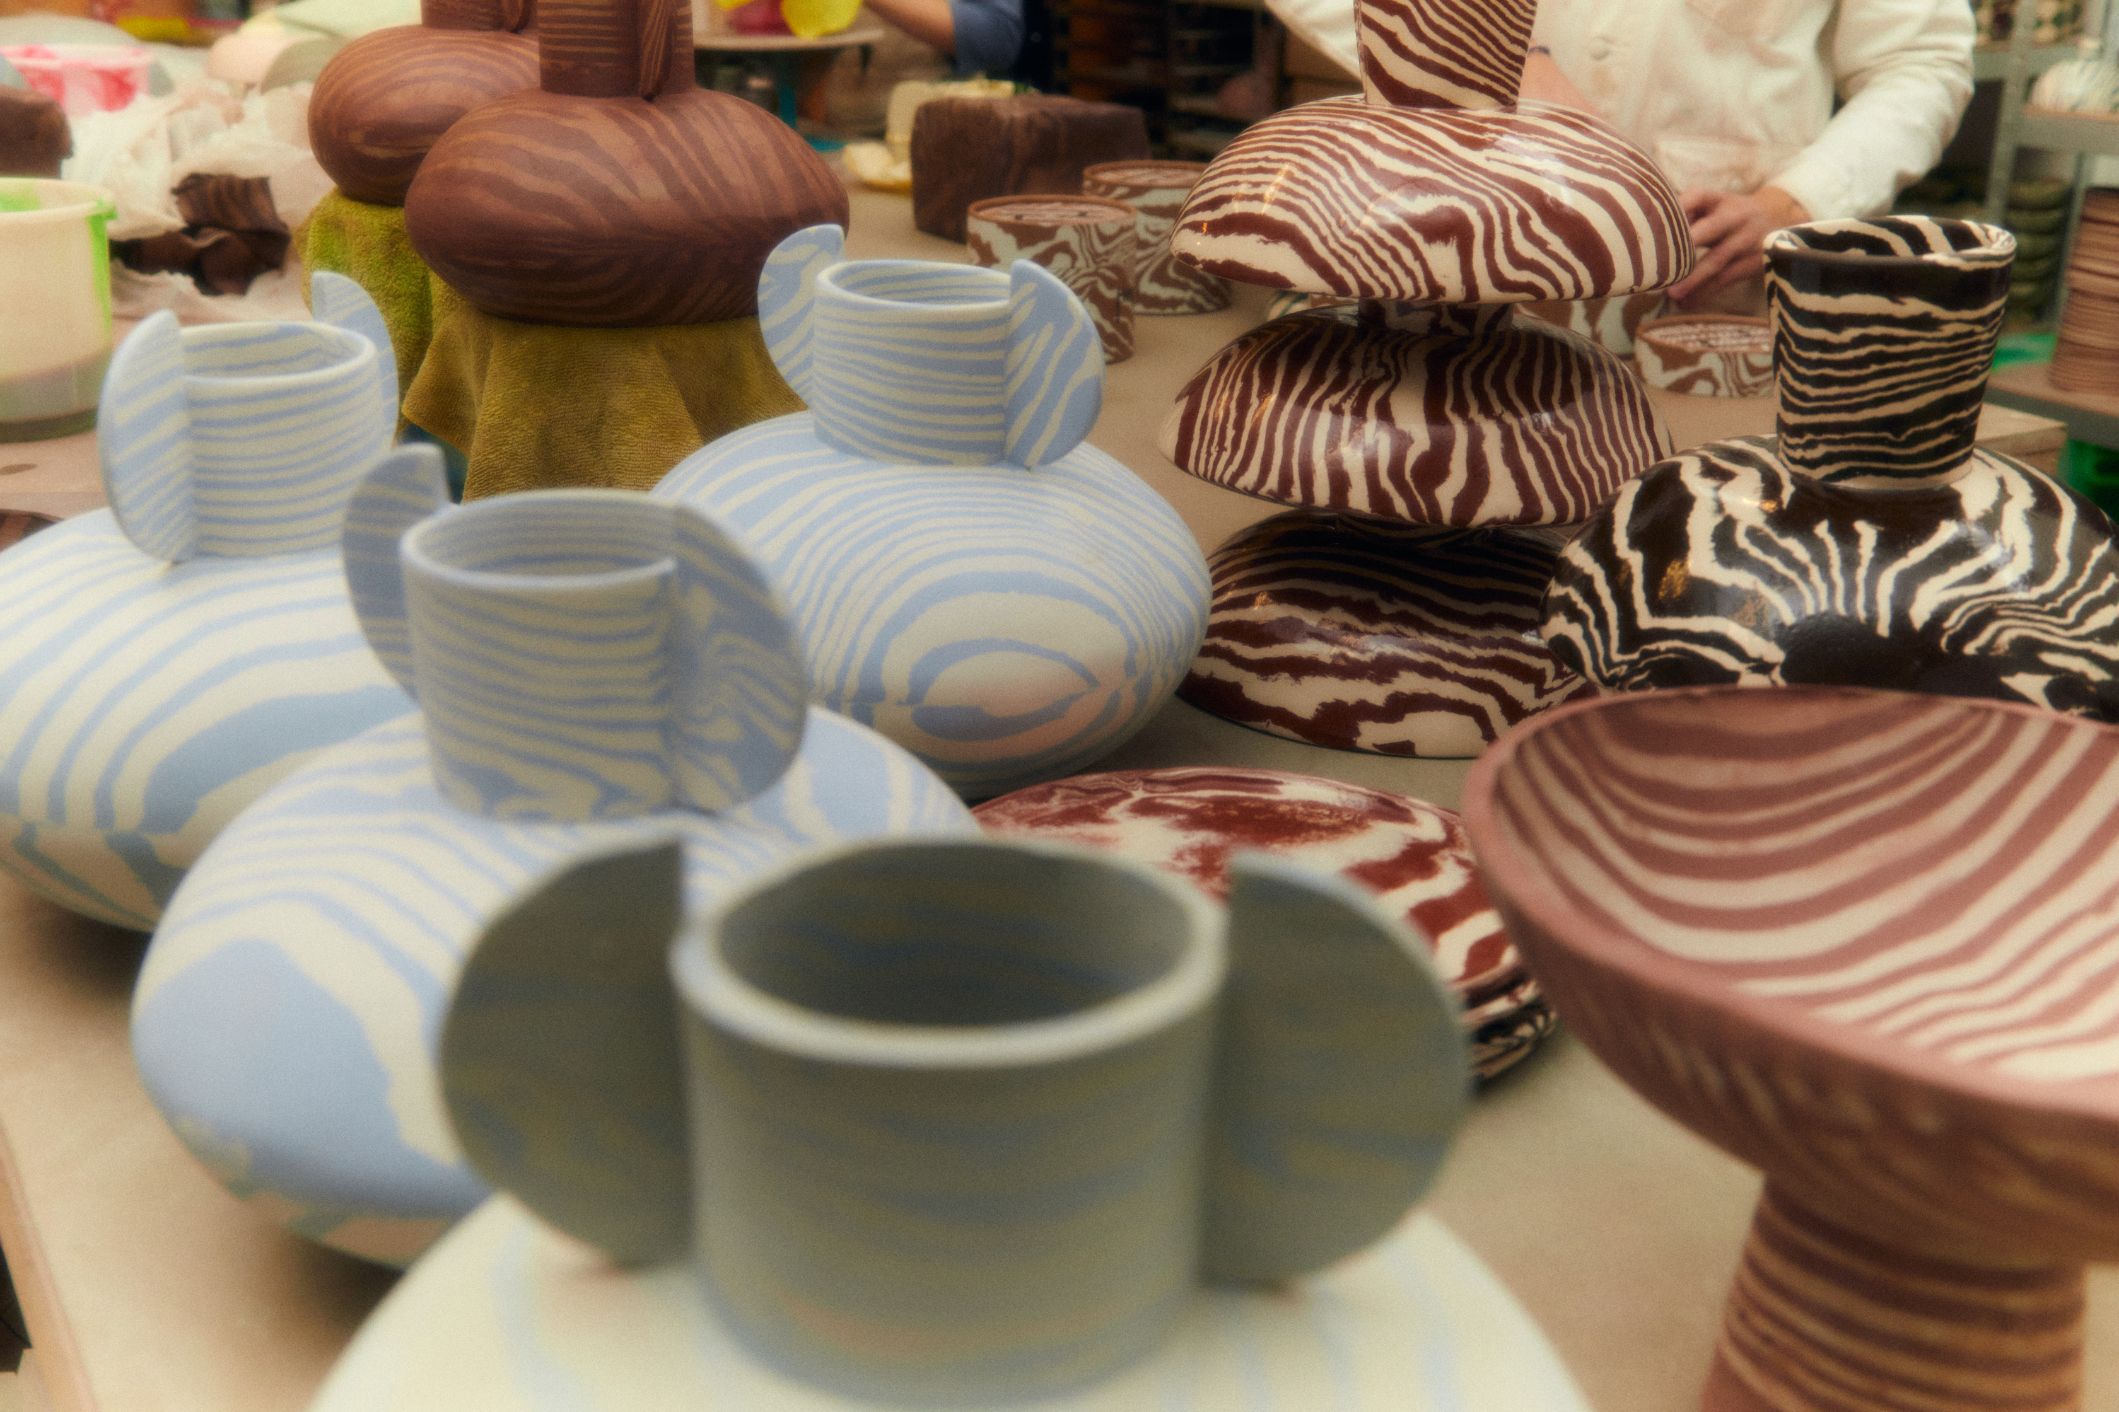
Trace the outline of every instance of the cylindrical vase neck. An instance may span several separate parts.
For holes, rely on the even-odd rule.
[[[694,88],[690,8],[683,0],[539,0],[537,14],[542,88],[549,93],[594,97],[654,97]]]
[[[669,645],[675,602],[670,518],[662,508],[636,496],[592,492],[569,495],[502,497],[425,521],[406,534],[402,546],[413,657],[435,781],[443,796],[459,808],[497,819],[576,821],[633,816],[675,806],[667,741],[673,674]]]
[[[1369,103],[1414,107],[1497,108],[1515,103],[1536,10],[1535,0],[1358,0],[1356,8],[1363,91]]]
[[[1010,322],[1010,276],[1003,271],[911,261],[881,260],[843,263],[824,270],[816,280],[814,319],[816,388],[812,403],[820,437],[838,450],[878,460],[916,464],[995,465],[1003,460],[1007,428],[1007,371]]]
[[[1987,378],[2004,313],[2015,244],[2000,228],[1964,221],[1894,217],[1823,222],[1789,228],[1770,237],[1766,249],[1779,395],[1779,455],[1793,471],[1825,481],[1865,488],[1911,487],[1948,481],[1971,461]]]
[[[217,557],[258,557],[320,550],[337,544],[344,508],[358,478],[387,447],[392,428],[377,411],[376,348],[359,335],[322,324],[277,322],[215,325],[187,330],[183,336],[184,386],[191,465],[191,496],[198,554]]]

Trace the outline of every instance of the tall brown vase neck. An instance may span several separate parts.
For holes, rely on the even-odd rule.
[[[1768,292],[1774,326],[1780,456],[1792,471],[1849,486],[1912,488],[1953,479],[1972,459],[1989,370],[2006,307],[2015,242],[2005,231],[1968,222],[1911,217],[1817,222],[1776,233],[1767,243]]]
[[[1536,0],[1358,0],[1357,17],[1364,95],[1370,103],[1417,107],[1496,108],[1515,103],[1536,10]]]
[[[549,93],[594,97],[654,97],[688,90],[694,86],[690,9],[686,0],[539,0],[537,11],[542,88]]]
[[[521,32],[535,23],[535,0],[421,0],[422,24],[429,28],[455,30]]]

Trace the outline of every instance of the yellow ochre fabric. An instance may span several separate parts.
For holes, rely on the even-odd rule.
[[[303,263],[303,293],[306,301],[308,272],[326,270],[345,275],[361,285],[377,303],[393,341],[400,390],[410,385],[424,358],[431,335],[431,274],[407,238],[403,208],[358,202],[334,190],[321,200],[296,236]]]
[[[464,499],[521,490],[572,487],[651,488],[683,458],[709,441],[753,423],[804,409],[772,365],[755,317],[698,325],[633,328],[588,328],[532,324],[503,319],[477,310],[436,278],[433,282],[433,337],[416,377],[407,384],[403,408],[409,421],[468,455]]]

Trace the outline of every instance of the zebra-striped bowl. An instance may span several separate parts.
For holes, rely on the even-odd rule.
[[[1708,689],[1606,696],[1555,710],[1507,735],[1472,769],[1464,814],[1489,891],[1564,1022],[1629,1084],[1673,1118],[1767,1174],[1767,1187],[1725,1323],[1707,1407],[1873,1408],[1895,1402],[1846,1389],[1968,1389],[1902,1404],[1934,1409],[2079,1406],[2084,1261],[2119,1261],[2119,730],[2015,704],[1842,689]]]

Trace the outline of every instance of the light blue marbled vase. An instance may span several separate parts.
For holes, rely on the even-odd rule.
[[[58,905],[122,926],[151,928],[183,874],[230,818],[310,754],[410,710],[410,703],[366,648],[349,605],[337,543],[344,506],[357,478],[387,451],[396,421],[395,365],[379,313],[355,283],[320,274],[312,287],[318,322],[238,323],[181,329],[167,312],[146,319],[114,352],[102,394],[98,441],[109,508],[65,521],[0,554],[0,864]]]
[[[756,1392],[710,1403],[759,1411],[816,1405],[756,1381],[749,1360],[863,1405],[992,1406],[1087,1389],[1154,1355],[1210,1284],[1274,1284],[1317,1271],[1390,1234],[1432,1180],[1465,1110],[1470,1073],[1453,1005],[1419,941],[1343,881],[1259,858],[1236,866],[1227,912],[1164,872],[1070,845],[947,840],[857,844],[792,864],[681,934],[681,866],[675,845],[610,854],[563,871],[490,927],[467,964],[442,1031],[442,1081],[457,1132],[481,1172],[551,1224],[628,1262],[689,1262],[713,1300],[709,1341],[735,1339],[723,1386]],[[1330,1332],[1257,1348],[1260,1396],[1287,1371],[1264,1362],[1317,1357]],[[1313,1407],[1382,1404],[1317,1385]],[[1326,1301],[1313,1319],[1358,1341]]]
[[[407,1260],[484,1194],[448,1129],[434,1072],[433,1041],[464,951],[483,926],[534,877],[574,854],[630,838],[681,834],[691,895],[704,907],[733,882],[821,842],[883,834],[973,832],[963,805],[913,757],[844,719],[814,708],[782,611],[750,561],[701,515],[624,492],[546,491],[446,508],[438,453],[421,446],[390,455],[353,496],[344,530],[347,573],[368,640],[421,709],[321,755],[273,789],[224,833],[180,888],[149,951],[135,997],[132,1038],[146,1089],[187,1145],[230,1188],[298,1231],[369,1259]]]
[[[718,440],[679,465],[653,493],[713,511],[759,558],[792,609],[820,700],[912,750],[970,799],[1076,771],[1117,746],[1171,695],[1201,643],[1208,604],[1208,574],[1194,538],[1170,506],[1117,461],[1083,442],[1101,409],[1102,348],[1086,310],[1049,272],[1020,261],[1009,272],[903,260],[845,262],[839,228],[818,226],[789,237],[768,260],[759,288],[765,341],[780,371],[813,410],[759,424]]]

